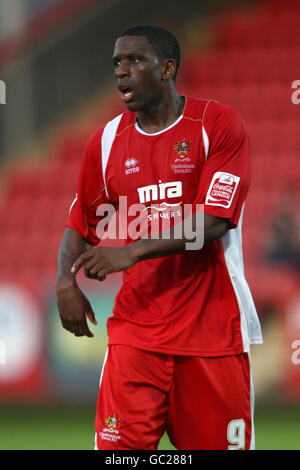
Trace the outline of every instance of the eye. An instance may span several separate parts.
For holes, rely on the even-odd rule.
[[[138,57],[132,57],[131,60],[132,63],[135,64],[139,63],[140,62],[140,58]]]
[[[113,60],[113,66],[116,68],[120,66],[120,60]]]

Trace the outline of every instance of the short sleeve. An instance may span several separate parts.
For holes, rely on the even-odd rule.
[[[207,107],[203,120],[203,138],[205,147],[207,154],[207,159],[201,172],[195,204],[204,204],[204,212],[219,217],[225,218],[229,220],[232,228],[237,226],[242,208],[247,194],[250,180],[249,143],[243,120],[239,114],[234,108],[213,101],[208,103]]]
[[[97,245],[100,241],[95,230],[100,219],[96,214],[97,208],[100,204],[108,202],[106,195],[102,172],[101,145],[101,137],[104,129],[98,129],[89,139],[86,144],[78,180],[77,193],[72,203],[69,211],[69,215],[66,226],[75,230],[92,245]]]

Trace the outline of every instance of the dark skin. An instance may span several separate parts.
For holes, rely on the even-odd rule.
[[[87,321],[87,317],[93,324],[97,324],[93,310],[88,300],[77,284],[75,275],[71,272],[71,268],[75,260],[83,253],[92,248],[81,236],[79,233],[67,227],[61,241],[58,256],[58,268],[56,282],[57,303],[62,324],[64,328],[72,333],[76,336],[85,336],[92,337],[93,335],[88,326]]]
[[[123,247],[100,247],[94,248],[83,239],[80,234],[67,227],[60,245],[58,259],[58,269],[56,282],[57,302],[60,316],[63,327],[76,336],[93,337],[87,322],[87,318],[96,325],[95,315],[88,300],[77,284],[76,275],[80,269],[84,268],[85,275],[89,278],[103,281],[108,274],[125,270],[142,260],[177,254],[185,251],[186,241],[191,242],[191,238],[174,239],[172,229],[169,239],[143,239]],[[113,56],[114,69],[122,99],[125,103],[128,110],[137,112],[137,123],[146,133],[154,133],[160,131],[169,126],[178,118],[184,109],[185,99],[176,92],[174,78],[176,71],[176,62],[172,59],[159,60],[153,48],[144,37],[134,36],[125,36],[118,39],[115,45]],[[229,221],[204,213],[204,244],[222,237],[229,228]],[[191,224],[195,229],[195,215]]]
[[[182,113],[185,103],[185,98],[177,93],[175,87],[173,78],[176,72],[176,62],[172,59],[166,59],[162,61],[158,59],[152,47],[144,37],[130,36],[125,36],[117,40],[112,58],[113,62],[115,75],[117,79],[118,88],[120,89],[122,98],[122,89],[128,87],[133,93],[132,98],[125,103],[128,110],[137,112],[137,121],[140,127],[147,133],[155,133],[171,125],[178,117]]]

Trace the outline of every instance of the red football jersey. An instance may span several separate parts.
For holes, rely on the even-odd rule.
[[[99,204],[112,203],[118,210],[121,196],[127,196],[128,209],[135,204],[143,204],[147,224],[168,219],[174,223],[186,204],[204,204],[204,212],[229,219],[231,228],[223,238],[209,243],[199,251],[186,251],[181,254],[141,261],[123,273],[123,283],[115,301],[113,315],[108,320],[107,326],[110,344],[124,344],[147,350],[182,355],[218,356],[235,354],[248,351],[250,343],[262,343],[260,325],[250,291],[244,276],[241,237],[242,214],[250,177],[248,140],[243,121],[236,110],[212,100],[200,100],[187,97],[183,114],[169,127],[154,134],[147,134],[137,125],[135,112],[126,112],[108,123],[90,138],[86,147],[79,179],[77,195],[71,207],[67,226],[76,230],[91,244],[96,245],[99,241]],[[130,243],[134,241],[127,231],[125,243]],[[134,218],[131,214],[128,218],[129,224]]]

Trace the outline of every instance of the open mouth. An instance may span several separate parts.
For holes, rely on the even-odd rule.
[[[133,93],[134,94],[132,89],[128,87],[124,86],[119,86],[120,94],[121,92],[121,97],[122,101],[127,102],[133,97]]]

